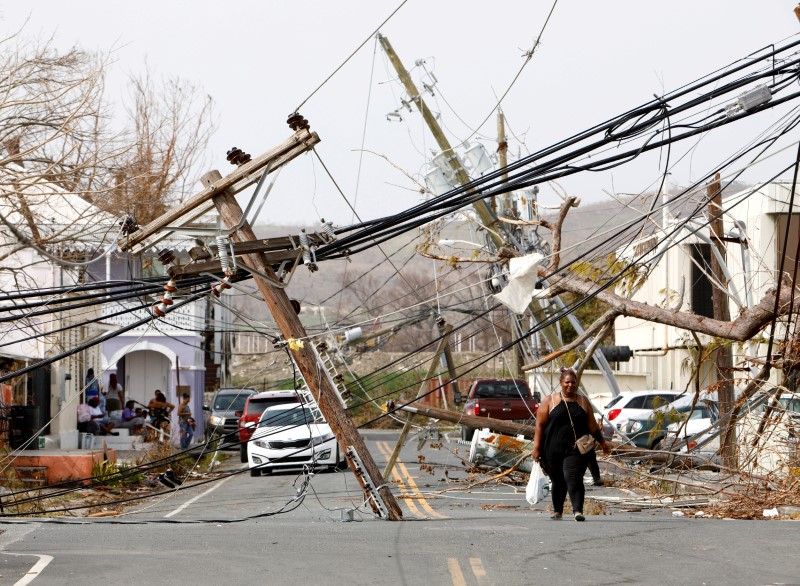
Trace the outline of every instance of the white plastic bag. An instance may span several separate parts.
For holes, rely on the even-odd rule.
[[[533,505],[544,499],[544,488],[547,483],[547,479],[539,463],[533,460],[529,481],[526,490],[526,500]]]

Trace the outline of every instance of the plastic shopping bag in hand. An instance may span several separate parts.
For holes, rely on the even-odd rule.
[[[544,488],[547,483],[547,479],[539,463],[534,461],[532,467],[528,484],[526,490],[526,500],[531,504],[535,504],[544,499]]]

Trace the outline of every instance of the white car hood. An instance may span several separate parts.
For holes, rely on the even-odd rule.
[[[690,436],[706,431],[712,424],[711,418],[700,418],[698,419],[689,419],[681,432],[681,436]],[[667,426],[668,431],[674,434],[681,428],[682,422],[676,422]]]
[[[260,427],[256,429],[252,436],[252,440],[259,439],[265,437],[270,441],[282,441],[308,439],[311,437],[320,437],[332,432],[328,424],[311,424],[309,425],[304,425],[280,427]]]

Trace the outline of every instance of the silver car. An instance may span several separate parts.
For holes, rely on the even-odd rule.
[[[208,409],[209,414],[205,429],[206,441],[216,436],[222,439],[219,447],[234,447],[239,445],[238,430],[239,414],[243,409],[248,396],[255,394],[255,390],[248,388],[241,389],[235,388],[223,388],[216,392]]]

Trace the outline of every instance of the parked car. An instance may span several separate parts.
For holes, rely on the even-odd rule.
[[[206,440],[210,440],[215,436],[225,438],[219,447],[235,445],[238,441],[238,425],[239,417],[236,413],[242,411],[248,397],[256,393],[253,389],[246,388],[242,389],[236,388],[222,388],[217,391],[214,396],[208,412],[209,416],[206,427]]]
[[[693,397],[684,396],[670,404],[655,410],[647,416],[641,417],[631,417],[626,425],[625,432],[631,442],[635,445],[642,448],[654,449],[658,447],[667,435],[667,429],[669,425],[680,422],[689,417],[694,417],[701,420],[708,419],[708,427],[718,418],[718,409],[715,401],[701,400],[693,407],[692,403]]]
[[[243,464],[248,461],[247,456],[247,444],[252,435],[252,427],[248,427],[246,423],[257,423],[261,415],[268,407],[291,403],[300,403],[299,395],[294,390],[281,390],[279,391],[267,391],[254,394],[248,396],[242,410],[235,413],[239,418],[238,423],[238,436],[240,443],[240,460]]]
[[[625,431],[625,427],[630,417],[647,417],[655,409],[668,404],[675,400],[682,394],[678,391],[666,390],[642,390],[619,395],[611,400],[602,410],[602,418],[598,416],[598,421],[606,439],[611,439],[614,434],[609,432]]]
[[[533,422],[538,406],[538,401],[531,392],[526,381],[513,379],[478,379],[471,384],[464,406],[464,415],[488,417],[504,420],[512,420],[522,422]],[[475,430],[469,427],[461,425],[461,435],[463,440],[471,440]],[[456,403],[460,402],[457,397]]]
[[[666,433],[662,443],[665,449],[673,449],[674,446],[686,439],[693,438],[688,446],[691,450],[697,443],[697,439],[712,426],[717,419],[717,411],[712,409],[705,405],[701,405],[690,413],[688,415],[688,419],[684,418],[668,425],[666,429]],[[682,446],[682,451],[686,451],[685,446]]]
[[[346,466],[345,453],[339,449],[338,443],[329,425],[323,421],[315,421],[312,412],[307,406],[294,404],[284,404],[266,408],[260,418],[258,424],[248,423],[253,432],[251,439],[248,443],[248,459],[251,476],[258,476],[262,473],[269,473],[274,469],[306,466],[335,468]]]

